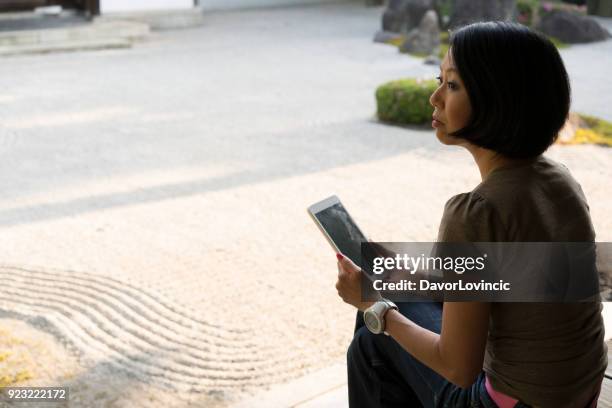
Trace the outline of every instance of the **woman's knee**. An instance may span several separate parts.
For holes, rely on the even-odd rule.
[[[365,326],[360,328],[355,332],[352,340],[348,348],[347,353],[347,358],[348,362],[355,361],[355,359],[359,359],[364,357],[364,351],[365,349],[364,344],[370,341],[368,338],[371,334]]]
[[[347,357],[348,361],[356,359],[365,359],[369,365],[376,364],[376,360],[381,360],[381,355],[393,345],[390,344],[391,338],[382,334],[372,334],[365,326],[358,329],[355,333],[347,352]]]

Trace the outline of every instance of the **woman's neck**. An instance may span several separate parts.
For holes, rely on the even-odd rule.
[[[515,159],[506,157],[494,151],[484,148],[472,145],[465,146],[472,155],[479,169],[483,181],[496,169],[517,164],[521,164],[530,161],[530,159]]]

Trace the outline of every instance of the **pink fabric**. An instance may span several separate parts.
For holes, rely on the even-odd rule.
[[[601,385],[597,393],[593,399],[591,405],[590,403],[589,408],[597,408],[597,404],[599,395],[601,391]]]
[[[518,400],[511,397],[498,391],[494,390],[489,381],[488,376],[485,375],[485,385],[487,392],[495,404],[500,408],[513,408],[518,401]]]
[[[511,397],[503,393],[494,390],[489,381],[488,376],[485,375],[485,385],[487,392],[493,401],[500,408],[513,408],[518,401],[518,400]],[[597,393],[589,404],[588,408],[597,408],[597,404],[599,395],[601,390],[601,385]]]

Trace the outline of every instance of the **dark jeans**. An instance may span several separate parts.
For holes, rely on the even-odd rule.
[[[420,362],[407,352],[392,338],[383,334],[377,335],[371,333],[364,325],[362,313],[358,311],[354,337],[347,354],[349,402],[350,408],[410,408],[415,407],[438,408],[460,408],[464,407],[485,408],[497,408],[496,404],[491,400],[485,389],[485,376],[483,371],[470,388],[464,389],[451,383],[431,369]],[[442,304],[431,302],[398,303],[400,313],[419,325],[440,334],[442,315]],[[518,403],[516,408],[529,406]]]

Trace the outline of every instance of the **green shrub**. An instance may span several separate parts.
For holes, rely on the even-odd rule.
[[[402,80],[391,81],[380,86],[376,89],[377,110],[377,117],[382,121],[399,124],[423,124],[430,121],[433,113],[433,108],[429,102],[429,98],[438,86],[435,80],[400,79]]]

